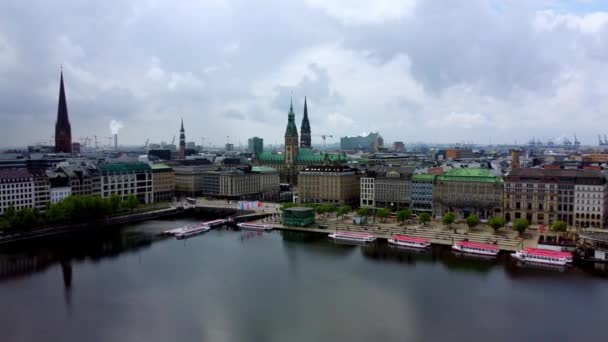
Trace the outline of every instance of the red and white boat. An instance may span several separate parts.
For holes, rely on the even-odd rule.
[[[495,256],[499,253],[499,249],[496,245],[473,242],[467,241],[460,241],[452,246],[453,250],[466,253],[476,254],[488,256]]]
[[[428,239],[413,237],[402,235],[395,235],[388,239],[389,244],[399,246],[409,247],[416,248],[428,248],[431,244]]]
[[[242,229],[246,230],[265,231],[269,231],[273,229],[274,228],[270,225],[265,224],[245,223],[238,223],[237,226]]]
[[[337,232],[327,235],[331,238],[336,241],[343,241],[363,243],[371,242],[375,241],[376,237],[372,234],[367,233],[345,232]]]
[[[517,260],[525,262],[530,262],[554,265],[558,265],[563,266],[573,262],[573,257],[571,252],[556,251],[543,249],[533,248],[525,248],[510,255]]]

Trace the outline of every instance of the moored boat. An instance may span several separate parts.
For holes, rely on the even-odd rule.
[[[452,247],[452,249],[459,252],[477,254],[487,256],[495,256],[499,253],[499,248],[493,244],[487,244],[475,242],[465,241],[461,241],[456,243]]]
[[[266,224],[244,223],[238,223],[237,226],[242,229],[248,230],[265,231],[269,231],[273,229],[274,228],[270,225]]]
[[[363,243],[372,242],[377,238],[372,234],[366,233],[344,232],[337,232],[327,235],[331,238],[336,241],[343,241]]]
[[[228,221],[224,219],[218,219],[216,220],[215,220],[203,222],[201,224],[209,227],[210,228],[214,228],[214,227],[223,225]]]
[[[535,248],[525,248],[510,255],[516,259],[525,262],[529,262],[563,266],[572,263],[572,253],[570,252],[557,251]]]
[[[428,239],[413,237],[402,235],[395,235],[388,239],[389,244],[399,246],[417,248],[428,248],[431,244]]]
[[[211,229],[209,226],[202,224],[198,224],[200,225],[194,225],[186,228],[174,234],[174,236],[178,239],[182,239],[196,235],[209,231]]]

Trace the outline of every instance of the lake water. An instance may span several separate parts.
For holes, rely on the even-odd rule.
[[[511,262],[504,256],[498,261],[458,257],[445,248],[434,248],[432,253],[422,254],[388,248],[384,242],[365,247],[334,244],[326,239],[304,241],[284,236],[279,232],[266,233],[242,232],[220,229],[186,240],[157,236],[160,231],[193,222],[188,220],[151,221],[106,232],[69,237],[0,248],[0,341],[244,341],[526,341],[599,341],[607,339],[603,324],[608,316],[608,283],[605,271],[522,268]]]

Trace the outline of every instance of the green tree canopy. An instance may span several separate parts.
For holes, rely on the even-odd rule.
[[[343,216],[349,213],[352,209],[349,205],[341,205],[337,210],[337,216]]]
[[[472,215],[467,216],[466,221],[467,224],[469,228],[472,228],[476,226],[480,223],[480,220],[477,215],[472,214]]]
[[[497,217],[490,217],[488,220],[488,225],[493,228],[496,233],[501,227],[502,227],[506,224],[506,220],[503,217],[499,216]]]
[[[559,233],[563,233],[567,231],[568,227],[566,222],[562,221],[557,221],[552,224],[551,229],[552,230],[555,232]]]
[[[520,218],[520,219],[515,220],[513,224],[513,229],[519,233],[520,235],[522,234],[526,231],[529,226],[529,224],[528,220],[524,218]]]
[[[421,224],[425,225],[431,221],[431,218],[429,214],[425,212],[423,212],[418,216],[418,220]]]
[[[376,215],[384,221],[385,221],[388,216],[389,216],[391,212],[390,209],[386,208],[382,208],[377,211]]]
[[[365,216],[365,217],[369,216],[370,212],[370,208],[364,208],[366,207],[357,209],[357,215],[360,216]]]
[[[397,212],[397,219],[402,222],[403,222],[411,218],[412,216],[412,211],[409,209],[402,209]]]
[[[456,217],[454,213],[452,212],[447,212],[442,218],[442,223],[446,225],[447,227],[451,227],[451,226],[454,222]]]

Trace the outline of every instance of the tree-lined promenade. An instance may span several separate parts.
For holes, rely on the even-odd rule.
[[[0,219],[0,232],[5,233],[12,233],[25,232],[48,227],[70,224],[88,223],[101,222],[109,217],[131,212],[139,206],[140,202],[134,195],[130,195],[124,200],[115,194],[109,198],[103,198],[99,196],[88,195],[86,196],[71,196],[57,203],[50,204],[44,212],[28,208],[17,210],[12,207],[8,208],[5,213]]]
[[[455,213],[449,212],[445,214],[438,220],[433,220],[428,212],[416,215],[409,209],[403,209],[395,213],[387,209],[358,208],[354,210],[349,206],[336,206],[328,204],[316,204],[308,203],[298,204],[288,203],[283,205],[282,209],[297,206],[313,207],[318,215],[317,220],[320,225],[330,230],[341,230],[367,232],[373,233],[380,237],[385,237],[397,234],[404,234],[427,238],[442,244],[448,244],[465,239],[473,241],[489,243],[497,243],[507,250],[516,250],[523,247],[537,247],[539,236],[549,237],[553,236],[559,239],[571,240],[572,231],[564,221],[557,221],[552,224],[547,231],[540,231],[537,226],[531,229],[530,224],[526,219],[518,219],[508,224],[503,216],[494,216],[483,222],[479,217],[473,214],[468,216],[463,220],[458,220]],[[362,217],[361,224],[357,224],[352,219],[356,216]],[[294,227],[294,229],[303,230],[307,229]],[[309,229],[318,230],[311,226]],[[289,226],[282,229],[291,229]]]

